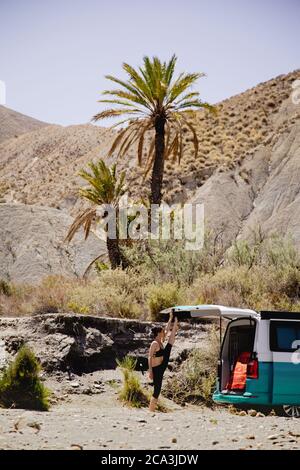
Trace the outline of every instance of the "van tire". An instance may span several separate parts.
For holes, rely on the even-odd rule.
[[[282,407],[283,415],[292,418],[300,418],[300,406],[292,405],[283,405]]]

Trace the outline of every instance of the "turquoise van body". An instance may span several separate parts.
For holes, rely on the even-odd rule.
[[[220,322],[220,332],[225,320],[227,324],[221,345],[217,381],[213,399],[217,403],[240,405],[259,405],[273,407],[282,406],[288,416],[300,417],[300,313],[288,312],[274,312],[266,311],[256,312],[252,310],[213,305],[198,305],[196,306],[177,306],[172,309],[179,319],[198,318],[218,318]],[[229,385],[238,356],[246,351],[250,355],[249,366],[255,362],[255,373],[249,373],[247,364],[247,376],[242,390],[231,390]],[[168,309],[163,312],[171,311]]]

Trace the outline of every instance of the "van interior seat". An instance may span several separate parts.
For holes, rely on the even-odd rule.
[[[247,367],[251,357],[251,352],[247,351],[243,351],[238,357],[234,364],[231,376],[226,388],[228,390],[244,390],[246,386],[247,371]]]

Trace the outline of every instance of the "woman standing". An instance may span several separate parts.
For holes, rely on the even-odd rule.
[[[150,401],[149,410],[154,412],[156,409],[159,395],[161,390],[163,377],[165,371],[168,365],[171,350],[175,340],[176,333],[178,329],[178,320],[176,317],[172,327],[173,313],[171,312],[166,328],[160,327],[156,327],[152,328],[151,333],[153,340],[150,347],[148,359],[149,365],[149,379],[153,381],[154,388],[153,395]],[[169,335],[168,342],[164,349],[163,343],[168,333]]]

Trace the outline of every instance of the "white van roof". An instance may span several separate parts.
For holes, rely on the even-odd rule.
[[[230,307],[219,305],[195,305],[193,306],[175,306],[161,311],[161,313],[170,313],[172,309],[175,312],[188,312],[192,318],[201,318],[199,317],[208,318],[219,318],[221,317],[229,319],[241,318],[243,317],[260,318],[260,314],[255,311],[250,309],[244,309],[240,308]]]

